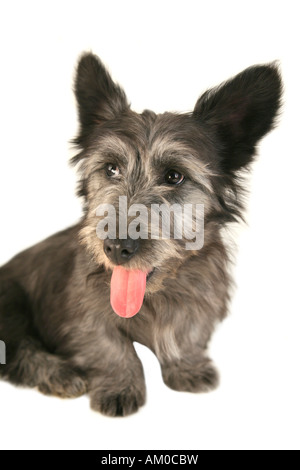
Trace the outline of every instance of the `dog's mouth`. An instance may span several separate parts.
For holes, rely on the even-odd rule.
[[[147,282],[151,279],[155,271],[155,268],[152,269],[152,270],[148,272],[146,279]]]
[[[121,317],[130,318],[136,315],[141,309],[145,296],[147,281],[148,283],[154,274],[155,268],[149,271],[133,270],[127,270],[121,266],[116,266],[113,271],[111,282],[111,294],[110,298],[112,307],[116,314],[117,314]]]

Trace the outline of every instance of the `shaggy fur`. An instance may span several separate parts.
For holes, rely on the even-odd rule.
[[[0,375],[13,383],[38,388],[42,393],[73,398],[89,392],[92,408],[111,416],[123,416],[134,412],[145,403],[145,385],[142,365],[133,346],[134,340],[150,348],[160,360],[164,382],[175,390],[203,392],[216,388],[219,376],[207,353],[207,346],[216,324],[226,316],[229,298],[230,280],[228,272],[228,255],[221,236],[222,227],[242,216],[241,182],[240,175],[253,160],[257,143],[274,125],[280,104],[281,82],[278,70],[274,64],[251,67],[217,88],[207,91],[197,102],[193,112],[185,114],[166,113],[159,116],[148,110],[139,115],[131,110],[123,90],[114,83],[106,69],[97,57],[89,53],[80,57],[75,82],[75,92],[78,104],[80,128],[76,143],[80,150],[72,162],[78,164],[80,173],[79,194],[84,199],[84,216],[79,224],[52,237],[17,256],[0,269],[0,339],[6,343],[8,364],[0,366]],[[205,207],[205,245],[199,252],[185,250],[184,240],[140,240],[138,252],[125,264],[128,269],[155,270],[147,285],[145,300],[141,312],[133,318],[123,319],[114,314],[110,304],[110,279],[114,263],[105,255],[103,243],[95,233],[99,220],[94,211],[100,203],[111,203],[118,209],[118,198],[125,195],[129,204],[144,204],[203,203]],[[179,186],[165,184],[164,176],[172,168],[185,175],[185,182]],[[118,178],[109,178],[105,170],[108,164],[115,164],[122,171]]]

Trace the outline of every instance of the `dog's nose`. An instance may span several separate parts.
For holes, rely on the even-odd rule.
[[[136,253],[139,245],[138,240],[134,240],[129,238],[129,239],[122,240],[118,239],[114,240],[106,239],[104,242],[104,251],[107,257],[115,264],[120,265],[124,264],[130,260]]]

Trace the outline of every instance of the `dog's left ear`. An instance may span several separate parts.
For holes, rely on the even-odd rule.
[[[122,88],[113,81],[109,73],[103,64],[97,56],[91,53],[84,53],[81,57],[78,64],[75,80],[75,93],[78,105],[79,118],[81,127],[80,132],[79,141],[84,141],[85,136],[87,136],[94,125],[98,125],[115,118],[129,108],[126,96]]]
[[[275,64],[256,66],[247,69],[229,81],[214,89],[208,91],[197,101],[193,115],[198,121],[204,124],[204,128],[208,125],[208,132],[212,132],[218,139],[222,170],[230,174],[248,165],[252,160],[255,153],[255,147],[258,141],[268,132],[272,129],[279,109],[282,90],[282,85],[278,69]]]

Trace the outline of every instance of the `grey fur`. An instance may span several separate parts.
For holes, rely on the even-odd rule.
[[[218,386],[218,374],[207,354],[207,346],[215,327],[227,314],[231,281],[228,272],[228,253],[221,236],[221,230],[229,222],[241,216],[242,204],[239,172],[252,162],[258,140],[272,128],[279,106],[281,86],[278,70],[274,65],[258,66],[249,69],[217,89],[205,94],[198,102],[193,113],[157,115],[149,111],[139,114],[130,110],[125,94],[112,80],[101,62],[91,54],[85,54],[79,61],[75,85],[81,127],[76,142],[81,151],[73,160],[79,164],[79,194],[84,198],[84,217],[79,224],[54,236],[17,256],[0,270],[0,338],[7,344],[7,364],[0,366],[0,375],[14,383],[39,388],[42,393],[73,397],[89,392],[92,408],[111,416],[124,416],[136,411],[145,401],[145,385],[142,365],[133,346],[134,341],[144,344],[156,354],[160,362],[165,383],[173,389],[194,392],[205,392]],[[110,303],[110,281],[113,264],[104,253],[103,243],[96,235],[97,218],[94,212],[100,203],[112,203],[118,211],[118,197],[126,195],[130,204],[197,203],[205,204],[205,245],[199,252],[187,251],[182,240],[141,240],[138,253],[126,263],[128,269],[156,270],[148,283],[143,307],[138,315],[129,319],[119,318],[112,310]],[[162,180],[165,170],[175,168],[187,177],[180,187],[167,186]],[[118,164],[123,175],[114,182],[107,177],[104,166],[108,163]]]

